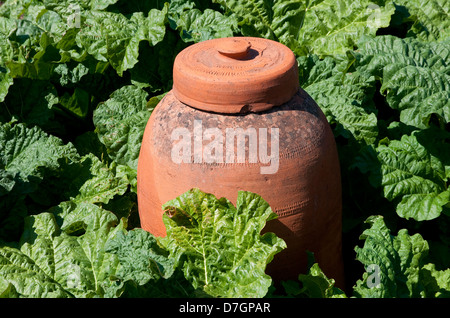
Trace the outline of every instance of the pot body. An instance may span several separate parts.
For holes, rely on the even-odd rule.
[[[217,114],[196,109],[181,103],[170,91],[153,111],[145,130],[138,165],[138,196],[139,212],[142,228],[157,236],[165,236],[166,232],[162,217],[162,205],[194,187],[219,197],[225,197],[235,204],[239,189],[259,194],[279,217],[267,223],[264,231],[274,232],[286,242],[287,248],[276,255],[265,271],[276,281],[291,279],[297,280],[298,274],[307,272],[307,251],[314,252],[315,258],[327,276],[335,279],[338,286],[343,286],[343,268],[341,250],[341,193],[340,170],[335,140],[326,118],[318,106],[305,91],[300,88],[290,101],[282,105],[260,113],[238,114]],[[237,159],[239,148],[245,149],[245,161]],[[244,134],[245,143],[239,142],[237,135]],[[250,142],[256,132],[258,143]],[[191,148],[183,157],[179,156],[187,148]],[[215,152],[207,152],[215,147]],[[235,157],[231,158],[232,149]],[[180,146],[184,142],[185,149]],[[217,143],[211,146],[215,139]]]

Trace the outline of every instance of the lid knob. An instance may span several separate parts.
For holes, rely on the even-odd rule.
[[[248,53],[251,46],[250,42],[242,38],[225,38],[220,42],[218,43],[216,48],[219,53],[225,56],[235,59],[242,59],[246,57]]]

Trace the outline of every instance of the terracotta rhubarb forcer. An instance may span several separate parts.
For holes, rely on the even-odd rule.
[[[235,204],[239,190],[251,191],[262,196],[279,217],[268,222],[264,231],[274,232],[287,243],[287,248],[278,254],[268,266],[267,273],[277,280],[297,279],[299,274],[307,271],[307,251],[314,252],[315,258],[326,275],[335,279],[338,286],[343,286],[343,268],[341,252],[341,193],[340,170],[334,137],[324,114],[307,93],[299,87],[297,63],[293,54],[287,47],[271,40],[247,37],[208,40],[195,44],[182,51],[175,60],[173,72],[173,88],[153,111],[145,130],[138,165],[138,198],[141,227],[157,236],[165,236],[162,205],[192,188],[198,188],[219,197],[226,197]]]

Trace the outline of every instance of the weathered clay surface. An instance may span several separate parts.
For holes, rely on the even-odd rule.
[[[237,114],[221,114],[204,111],[189,107],[178,100],[170,91],[155,109],[147,125],[143,139],[138,167],[138,196],[141,224],[144,229],[158,236],[166,236],[165,228],[162,219],[162,204],[195,187],[220,197],[225,197],[236,204],[238,190],[252,191],[262,196],[270,205],[279,218],[268,223],[264,231],[272,231],[285,240],[288,248],[275,256],[267,271],[274,279],[297,279],[299,273],[305,273],[307,264],[307,250],[315,253],[316,260],[327,275],[336,279],[338,286],[343,284],[343,271],[341,253],[341,194],[340,171],[336,147],[332,132],[324,115],[320,109],[307,93],[300,89],[287,103],[259,113]],[[194,132],[194,123],[201,120],[203,129],[216,128],[225,134],[226,128],[268,128],[279,128],[279,167],[275,174],[261,174],[262,162],[251,163],[248,159],[248,142],[246,146],[246,161],[242,163],[195,162],[195,151],[193,143],[191,150],[192,157],[189,163],[174,163],[171,152],[175,142],[170,138],[174,129],[184,126],[189,132]],[[268,137],[268,154],[272,146]],[[203,140],[205,147],[211,140]],[[227,153],[223,144],[223,153]]]

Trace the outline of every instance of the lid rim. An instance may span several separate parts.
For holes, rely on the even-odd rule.
[[[292,94],[289,98],[285,97],[270,101],[258,101],[234,103],[211,103],[188,97],[179,92],[175,87],[172,90],[173,93],[178,100],[187,106],[190,107],[201,110],[218,113],[240,113],[259,112],[268,110],[272,108],[280,106],[290,101],[300,89],[300,85]]]

